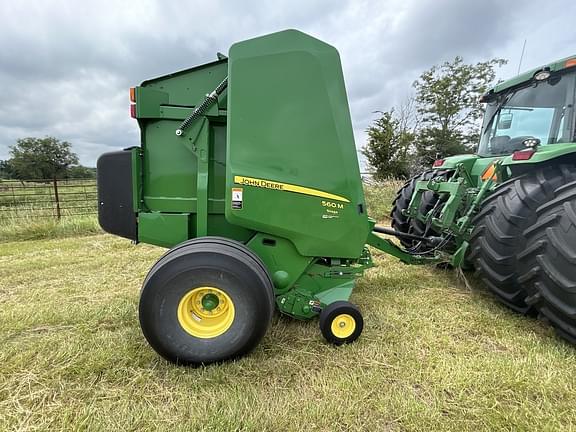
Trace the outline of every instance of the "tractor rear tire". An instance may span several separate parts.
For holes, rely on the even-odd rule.
[[[554,198],[554,191],[560,186],[576,179],[576,172],[573,166],[561,165],[537,168],[532,172],[510,180],[501,185],[482,203],[480,212],[476,215],[473,222],[474,228],[471,238],[470,253],[467,258],[474,266],[479,276],[501,303],[522,314],[532,314],[535,310],[525,301],[527,294],[519,280],[518,255],[525,250],[527,243],[524,231],[536,222],[538,207]]]
[[[271,322],[275,302],[272,282],[261,260],[243,244],[227,239],[215,237],[203,237],[182,243],[166,253],[152,268],[145,279],[140,297],[139,314],[142,331],[149,344],[164,358],[174,363],[197,365],[218,362],[242,356],[252,350],[264,336]]]
[[[418,181],[427,181],[435,177],[446,176],[447,171],[428,170],[409,179],[397,193],[390,216],[392,220],[391,225],[393,229],[399,232],[417,235],[421,236],[425,234],[433,236],[438,236],[437,232],[430,230],[426,234],[426,225],[422,222],[404,215],[402,211],[408,209]],[[424,214],[431,210],[437,202],[439,198],[438,194],[428,191],[422,194],[419,211]],[[401,244],[407,248],[413,248],[417,242],[413,240],[404,239],[400,239]]]
[[[538,209],[538,220],[524,232],[527,240],[526,250],[519,255],[521,275],[520,279],[528,295],[526,302],[537,309],[541,317],[550,322],[560,336],[576,345],[576,182],[560,186],[555,192],[555,198]]]

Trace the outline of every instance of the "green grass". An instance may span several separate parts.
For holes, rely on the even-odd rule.
[[[407,266],[388,256],[375,252],[377,266],[361,279],[351,299],[361,307],[365,318],[365,331],[357,343],[338,348],[325,344],[320,335],[317,321],[299,322],[276,315],[267,336],[250,356],[233,362],[194,369],[174,366],[162,360],[146,343],[139,329],[137,311],[139,289],[148,270],[165,250],[145,245],[134,246],[127,240],[101,234],[89,236],[6,242],[0,248],[0,430],[103,430],[221,431],[240,430],[270,431],[531,430],[576,430],[576,350],[554,336],[550,328],[533,319],[521,317],[498,305],[473,279],[466,284],[457,274],[428,267]],[[389,197],[372,205],[378,219],[384,220],[390,203]],[[374,191],[372,203],[379,200]]]
[[[6,216],[0,220],[0,244],[4,242],[58,238],[62,238],[69,237],[103,233],[98,224],[97,215],[67,216],[64,212],[64,216],[59,222],[56,218],[46,217],[39,217],[33,212],[28,212],[22,214]]]
[[[56,217],[53,187],[51,183],[7,181],[0,181],[0,243],[10,241],[58,238],[101,233],[97,220],[96,211],[97,207],[96,190],[96,181],[92,179],[74,179],[69,181],[59,180],[59,186],[60,205],[62,218],[59,222]]]
[[[160,359],[144,340],[139,329],[137,313],[138,292],[145,273],[164,250],[144,245],[133,246],[128,241],[105,235],[61,239],[4,243],[0,250],[0,430],[299,430],[570,430],[576,423],[575,350],[552,335],[550,329],[537,321],[517,316],[500,306],[480,289],[468,290],[453,274],[425,267],[408,267],[389,257],[376,254],[378,268],[370,270],[354,292],[353,299],[363,310],[366,326],[362,338],[353,345],[335,348],[324,343],[315,322],[300,322],[277,316],[263,341],[251,355],[236,362],[195,369],[173,366]]]
[[[397,191],[401,188],[404,183],[404,180],[390,180],[384,183],[375,183],[364,187],[366,200],[368,205],[369,215],[378,222],[381,223],[389,224],[390,220],[389,216],[392,209],[392,204],[396,196]]]

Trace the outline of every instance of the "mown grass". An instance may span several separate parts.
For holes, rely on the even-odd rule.
[[[6,215],[0,219],[0,244],[4,242],[60,238],[75,236],[83,236],[91,234],[100,234],[102,231],[98,223],[96,214],[68,216],[65,211],[61,220],[59,220],[54,217],[39,217],[32,211],[25,213],[21,213],[8,216]]]
[[[323,342],[316,322],[299,322],[276,315],[267,336],[252,354],[238,361],[194,369],[174,366],[162,360],[145,342],[138,325],[137,309],[139,289],[150,266],[165,250],[105,235],[95,235],[0,244],[0,430],[119,430],[214,431],[247,430],[292,431],[481,430],[576,430],[575,392],[576,350],[555,337],[550,329],[535,320],[521,317],[498,305],[473,279],[467,286],[456,274],[429,267],[408,266],[375,251],[376,268],[370,270],[360,281],[351,299],[361,307],[365,318],[365,331],[357,343],[335,349]],[[387,197],[372,214],[384,221],[391,202]]]
[[[389,216],[392,209],[393,202],[396,196],[397,192],[405,182],[402,180],[390,180],[383,183],[373,183],[365,186],[364,188],[366,201],[367,203],[369,216],[376,220],[378,223],[388,224],[390,220]]]
[[[570,430],[576,422],[575,391],[576,358],[574,349],[557,339],[546,326],[507,311],[481,290],[467,290],[454,274],[426,267],[408,267],[385,255],[375,254],[379,267],[371,270],[360,282],[352,298],[362,308],[367,326],[361,339],[353,345],[335,348],[324,343],[315,322],[300,322],[277,316],[264,340],[252,355],[235,362],[194,369],[174,366],[158,358],[140,334],[137,314],[138,292],[145,273],[164,250],[144,245],[132,246],[128,241],[104,235],[63,239],[4,243],[0,250],[0,430],[382,430]]]

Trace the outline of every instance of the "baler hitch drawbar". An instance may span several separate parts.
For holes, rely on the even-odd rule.
[[[379,226],[374,226],[372,231],[379,233],[394,236],[398,238],[401,238],[423,242],[424,242],[432,246],[437,246],[441,244],[446,240],[442,237],[434,236],[425,237],[401,232],[392,229]]]

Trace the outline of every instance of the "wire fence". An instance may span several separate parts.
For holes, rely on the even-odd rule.
[[[63,217],[95,214],[97,210],[97,188],[95,179],[75,179],[41,180],[28,179],[30,180],[0,180],[0,219],[30,217],[55,218],[59,219]]]
[[[77,179],[42,180],[33,179],[21,180],[0,180],[0,220],[35,217],[60,219],[64,217],[84,215],[92,215],[97,213],[97,188],[95,179],[83,178]],[[369,185],[379,184],[374,178],[372,172],[361,172],[363,183]]]

